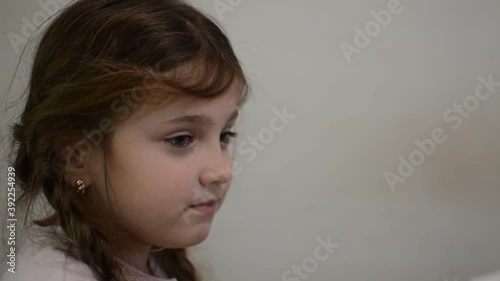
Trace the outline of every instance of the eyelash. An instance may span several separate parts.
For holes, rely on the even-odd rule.
[[[193,137],[189,135],[180,135],[175,137],[167,139],[166,140],[167,142],[175,148],[178,149],[185,149],[191,142],[192,144],[192,139]],[[191,140],[188,145],[181,145],[181,146],[173,144],[172,141],[181,139],[182,138],[190,138]],[[229,131],[221,134],[221,136],[223,135],[228,137],[229,138],[227,142],[224,144],[229,144],[231,139],[237,137],[238,133],[236,132]]]

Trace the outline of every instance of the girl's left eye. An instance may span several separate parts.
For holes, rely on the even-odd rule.
[[[188,146],[193,142],[193,136],[187,135],[181,135],[172,138],[166,139],[166,141],[176,148],[182,149]],[[230,132],[225,132],[221,134],[220,139],[220,141],[224,143],[224,144],[228,144],[229,143],[231,138],[235,138],[238,134],[239,133],[228,131]]]

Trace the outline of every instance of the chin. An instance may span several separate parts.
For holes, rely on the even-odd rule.
[[[211,222],[207,222],[202,224],[192,227],[192,229],[189,229],[189,235],[187,235],[190,239],[189,244],[192,244],[189,246],[193,246],[198,244],[204,241],[208,236],[210,232],[211,226]]]
[[[211,226],[211,222],[204,222],[206,223],[201,223],[194,226],[190,226],[177,233],[177,237],[173,239],[175,241],[170,241],[170,243],[174,242],[174,245],[170,244],[167,248],[185,248],[189,247],[194,246],[203,242],[208,236],[210,232]],[[172,240],[173,237],[169,239]],[[163,246],[166,247],[168,246]]]

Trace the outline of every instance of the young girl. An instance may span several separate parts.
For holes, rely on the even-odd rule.
[[[27,101],[19,122],[13,125],[16,188],[21,192],[16,207],[24,206],[28,213],[38,215],[38,196],[43,195],[49,205],[49,214],[34,221],[29,231],[30,237],[24,248],[16,251],[15,273],[7,271],[0,280],[169,280],[174,281],[201,280],[185,249],[201,242],[208,236],[214,215],[223,203],[232,179],[230,139],[236,135],[232,129],[249,90],[246,78],[227,38],[216,24],[194,8],[178,0],[78,0],[61,12],[44,33],[37,49],[30,79]]]

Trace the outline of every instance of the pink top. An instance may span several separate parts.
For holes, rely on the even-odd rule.
[[[63,252],[57,249],[46,240],[36,235],[52,227],[43,227],[35,225],[30,228],[29,238],[26,243],[16,254],[16,262],[15,273],[6,271],[0,279],[2,281],[18,281],[37,280],[66,281],[81,281],[98,280],[97,276],[90,268],[87,264],[77,260]],[[118,259],[117,259],[131,275],[127,275],[127,279],[131,281],[177,281],[176,278],[169,278],[167,274],[159,267],[152,254],[149,259],[151,268],[155,276],[148,275]],[[64,233],[61,227],[57,226],[56,231],[62,234]],[[38,243],[43,240],[44,243]]]

